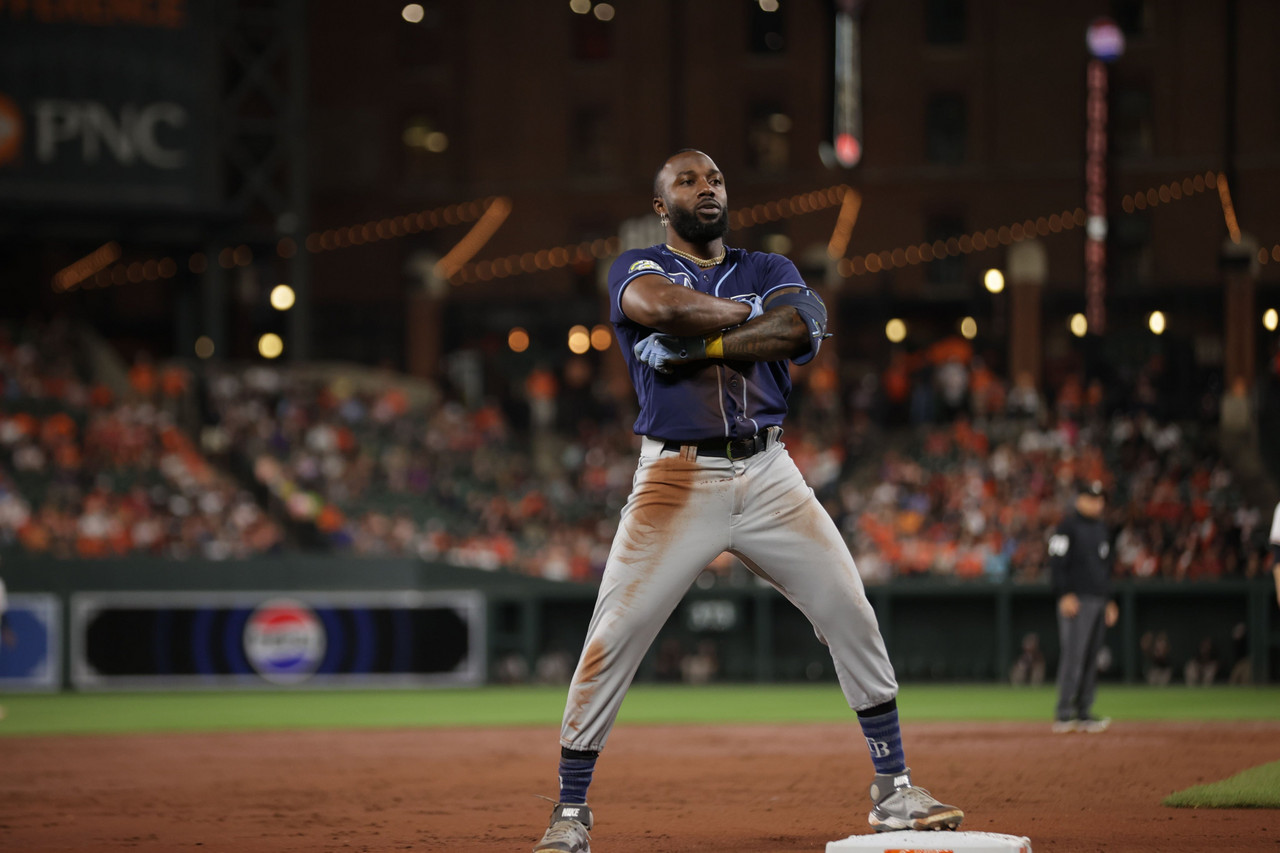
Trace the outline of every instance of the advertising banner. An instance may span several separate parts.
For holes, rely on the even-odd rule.
[[[0,691],[52,691],[61,687],[61,610],[58,598],[52,594],[8,594],[8,610],[4,617],[4,635],[0,642]]]
[[[92,3],[40,2],[0,3],[0,204],[6,209],[63,210],[111,212],[133,209],[194,210],[211,208],[215,201],[217,47],[213,0],[157,0],[145,3],[99,0]]]
[[[78,689],[281,687],[379,687],[480,684],[485,678],[486,607],[482,594],[473,591],[423,592],[81,592],[70,597],[71,684]]]

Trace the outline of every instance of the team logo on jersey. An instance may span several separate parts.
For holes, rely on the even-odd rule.
[[[676,272],[668,274],[673,282],[682,286],[692,289],[694,289],[692,278],[688,273],[682,272]]]
[[[326,636],[323,624],[312,609],[306,605],[292,600],[278,599],[265,602],[255,609],[246,622],[243,635],[244,651],[249,662],[264,679],[279,684],[299,683],[310,677],[322,661],[326,647]]]
[[[654,270],[659,272],[663,272],[662,268],[657,262],[648,259],[636,261],[629,268],[629,272],[632,273],[643,270]]]

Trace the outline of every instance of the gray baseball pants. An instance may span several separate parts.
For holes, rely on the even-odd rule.
[[[561,731],[561,745],[582,752],[603,749],[629,685],[657,633],[702,570],[723,551],[730,551],[798,607],[814,626],[817,637],[829,647],[841,688],[852,710],[862,710],[895,698],[898,685],[874,614],[851,555],[838,530],[780,441],[744,461],[698,456],[693,448],[664,452],[660,441],[644,438],[631,493],[621,515],[582,652],[570,686]]]
[[[1057,680],[1058,700],[1055,714],[1057,720],[1083,719],[1089,717],[1095,698],[1098,669],[1097,660],[1105,635],[1105,612],[1107,598],[1081,595],[1079,612],[1070,619],[1058,613],[1060,656]]]

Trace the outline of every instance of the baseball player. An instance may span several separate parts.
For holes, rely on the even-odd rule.
[[[1107,629],[1118,620],[1118,606],[1109,597],[1112,557],[1109,532],[1101,516],[1106,503],[1103,483],[1095,480],[1078,483],[1074,512],[1058,525],[1048,542],[1050,584],[1056,601],[1060,643],[1060,658],[1057,682],[1058,698],[1052,729],[1054,733],[1082,732],[1099,733],[1108,729],[1110,719],[1092,717],[1098,669],[1097,658]]]
[[[559,799],[535,853],[587,853],[594,816],[586,798],[594,769],[634,674],[656,634],[705,565],[727,550],[793,602],[809,619],[832,654],[842,691],[858,718],[874,765],[869,822],[877,830],[956,829],[964,814],[913,785],[904,755],[896,704],[897,684],[876,620],[852,558],[835,524],[803,479],[780,439],[790,387],[788,360],[801,364],[814,358],[826,333],[827,314],[821,298],[806,286],[792,263],[781,256],[727,248],[727,203],[724,176],[707,154],[687,148],[668,159],[655,177],[653,207],[666,229],[666,244],[622,253],[610,271],[611,317],[641,409],[633,430],[643,438],[632,491],[623,509],[581,655],[570,686],[560,736]]]

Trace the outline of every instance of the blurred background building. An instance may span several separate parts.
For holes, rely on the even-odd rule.
[[[6,120],[0,188],[7,314],[56,313],[86,318],[122,348],[171,357],[255,358],[261,334],[280,334],[284,359],[342,359],[440,376],[444,354],[468,349],[496,357],[514,326],[529,331],[528,350],[502,363],[514,375],[568,358],[568,328],[602,322],[601,273],[629,224],[651,222],[649,178],[668,153],[686,145],[707,150],[728,174],[736,245],[788,253],[835,304],[835,351],[842,360],[885,364],[894,346],[883,330],[893,317],[905,321],[903,347],[920,347],[962,332],[996,366],[1042,377],[1047,365],[1074,357],[1117,368],[1158,351],[1195,383],[1241,372],[1249,382],[1275,342],[1262,316],[1279,298],[1280,116],[1273,90],[1280,68],[1270,44],[1280,9],[1265,0],[1104,0],[1067,4],[925,0],[907,3],[725,0],[716,2],[332,3],[176,1],[152,4],[13,4],[5,7],[2,87]],[[1069,319],[1085,310],[1085,227],[1088,90],[1086,28],[1109,15],[1125,37],[1106,92],[1106,335],[1073,336]],[[825,193],[851,187],[859,202],[838,248],[831,241],[844,207]],[[855,146],[842,161],[834,145],[853,111]],[[273,309],[269,295],[282,282],[297,294],[288,312]],[[503,203],[479,229],[488,241],[462,242],[496,198]],[[1004,272],[1005,290],[989,293],[983,279],[988,268]],[[1251,282],[1236,300],[1227,281],[1237,274]],[[1164,312],[1163,335],[1150,334],[1149,314]],[[462,243],[461,264],[436,265]]]

